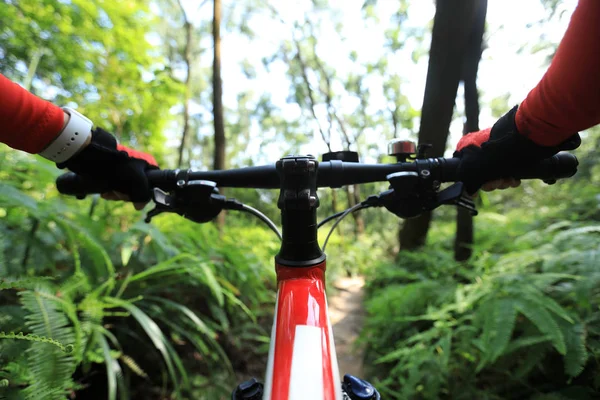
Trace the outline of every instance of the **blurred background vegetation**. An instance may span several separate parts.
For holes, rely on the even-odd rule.
[[[0,72],[36,94],[58,104],[74,106],[130,146],[153,153],[162,167],[226,168],[271,162],[292,151],[316,154],[345,149],[358,151],[363,161],[391,161],[384,151],[387,140],[403,137],[434,145],[429,155],[449,154],[462,133],[488,126],[534,87],[555,51],[576,2],[553,0],[504,1],[488,0],[429,1],[415,0],[300,1],[284,3],[267,0],[215,1],[0,0]],[[275,293],[272,259],[278,248],[274,235],[248,217],[230,214],[213,224],[198,225],[172,216],[161,216],[148,225],[133,207],[90,198],[80,201],[59,196],[53,184],[60,171],[47,161],[0,146],[0,398],[15,399],[226,399],[239,380],[263,374]],[[519,189],[479,196],[480,215],[475,219],[449,208],[403,223],[379,210],[369,210],[343,222],[328,246],[330,276],[364,273],[367,281],[365,307],[367,315],[361,337],[369,376],[386,399],[593,399],[599,397],[600,315],[600,236],[597,159],[598,129],[584,133],[584,146],[577,152],[582,165],[576,178],[551,186],[528,181]],[[321,218],[346,208],[384,188],[385,184],[321,191]],[[227,195],[248,203],[277,221],[276,192],[228,190]]]

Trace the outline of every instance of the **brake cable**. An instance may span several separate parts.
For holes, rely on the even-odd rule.
[[[347,210],[344,210],[331,215],[326,218],[320,222],[318,223],[317,228],[318,229],[323,226],[323,225],[336,218],[337,218],[343,214]]]
[[[363,203],[365,202],[361,202],[349,208],[342,212],[333,225],[330,230],[324,242],[322,250],[324,252],[329,239],[331,235],[339,223],[348,215],[355,211],[356,211],[370,207],[372,206]],[[339,213],[337,213],[322,221],[318,226],[322,225],[328,221],[334,219]]]
[[[242,203],[240,208],[236,208],[237,210],[246,212],[255,216],[263,222],[278,236],[279,240],[282,240],[282,235],[281,233],[273,221],[268,218],[268,217],[258,210],[252,207]]]
[[[148,213],[145,221],[148,222],[156,215],[166,212],[176,213],[186,218],[198,223],[203,223],[208,222],[214,218],[223,210],[232,210],[243,211],[256,217],[268,226],[277,236],[279,240],[282,240],[282,235],[275,224],[268,217],[258,210],[236,200],[219,194],[215,182],[210,181],[196,180],[188,181],[182,180],[178,182],[177,187],[172,193],[168,193],[158,188],[153,188],[153,197],[156,207]]]

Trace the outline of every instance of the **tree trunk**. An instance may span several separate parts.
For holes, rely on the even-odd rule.
[[[213,75],[213,112],[215,140],[214,165],[215,170],[225,169],[225,142],[224,121],[222,99],[221,61],[221,41],[220,34],[221,12],[221,0],[214,0],[213,38],[214,40]]]
[[[465,56],[463,71],[463,75],[465,110],[466,120],[464,126],[463,134],[474,132],[479,130],[479,100],[476,80],[479,62],[481,58],[483,35],[485,28],[485,22],[487,10],[487,0],[479,0],[478,6],[472,31],[469,40]],[[454,258],[458,261],[466,261],[472,256],[472,246],[474,238],[474,232],[473,219],[471,215],[466,209],[458,208],[457,215],[457,227],[454,246]]]
[[[433,145],[427,156],[434,157],[443,156],[454,107],[466,47],[472,28],[472,23],[478,0],[438,0],[434,22],[428,69],[419,135],[419,144],[427,143]],[[425,242],[431,219],[430,212],[417,218],[406,220],[399,234],[401,250],[409,250],[422,246]]]
[[[189,121],[189,103],[191,95],[191,66],[192,62],[191,58],[192,40],[192,26],[187,17],[183,8],[180,3],[183,16],[186,36],[184,51],[184,58],[187,70],[186,80],[185,80],[184,115],[183,114],[184,124],[180,146],[179,151],[178,164],[177,162],[178,169],[182,166],[184,150],[186,146],[186,139],[188,138],[190,126]]]
[[[430,212],[426,212],[414,218],[405,220],[402,228],[400,231],[400,246],[401,250],[411,250],[416,249],[425,245],[426,238],[432,216]]]
[[[353,207],[360,202],[360,193],[357,192],[358,185],[346,185],[345,190],[347,197],[347,207],[349,208]],[[354,231],[356,237],[364,233],[364,221],[359,212],[354,212],[351,214],[354,220]]]
[[[338,208],[337,203],[338,205],[337,194],[337,190],[333,188],[329,190],[331,190],[331,200],[332,214],[334,214],[336,213]]]
[[[213,109],[214,131],[214,169],[217,170],[225,169],[225,142],[224,121],[222,99],[221,61],[221,41],[220,34],[221,12],[221,0],[214,0],[213,5],[213,36],[214,46],[213,69]],[[225,213],[221,212],[218,218],[218,226],[222,228],[225,221]]]

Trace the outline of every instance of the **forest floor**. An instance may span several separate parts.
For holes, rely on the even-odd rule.
[[[355,343],[361,331],[364,317],[363,300],[364,277],[347,277],[341,278],[334,282],[335,293],[328,299],[329,307],[329,313],[334,333],[334,339],[337,352],[340,374],[340,378],[343,378],[344,374],[349,374],[363,378],[363,354],[361,348],[356,347]]]

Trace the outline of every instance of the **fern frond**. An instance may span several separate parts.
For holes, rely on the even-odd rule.
[[[40,343],[45,343],[53,345],[57,347],[62,351],[68,354],[73,352],[74,346],[70,344],[65,345],[53,339],[44,336],[40,336],[33,334],[23,334],[23,332],[16,333],[12,332],[7,333],[0,331],[0,339],[11,339],[22,340]]]
[[[586,226],[578,228],[574,228],[563,231],[555,235],[553,242],[553,245],[558,245],[574,237],[579,238],[591,234],[600,234],[600,225],[593,225],[591,226]]]
[[[506,356],[518,350],[543,343],[548,342],[551,340],[548,336],[528,336],[521,338],[517,339],[509,343],[505,349],[503,356]]]
[[[566,354],[566,346],[564,337],[556,321],[553,319],[551,314],[542,306],[536,303],[523,299],[518,299],[515,304],[516,308],[535,325],[538,330],[543,334],[549,336],[552,344],[559,353],[563,355]]]
[[[414,353],[418,350],[424,348],[424,344],[417,344],[416,346],[400,348],[389,353],[379,358],[374,361],[375,364],[379,364],[388,362],[401,360],[408,357]]]
[[[553,313],[566,321],[572,323],[574,322],[572,318],[567,311],[554,300],[550,297],[543,294],[542,292],[531,287],[527,287],[522,289],[521,293],[524,298],[529,301],[547,309],[549,311]]]
[[[8,270],[7,261],[6,263],[5,248],[6,248],[5,237],[2,231],[3,231],[2,227],[0,225],[0,276],[7,276],[9,275]]]
[[[54,279],[53,277],[47,277],[37,276],[39,277],[34,277],[15,280],[0,279],[0,290],[13,289],[34,289],[39,286],[46,284],[50,281]]]
[[[485,352],[480,364],[477,369],[478,372],[489,362],[494,363],[503,353],[511,339],[515,324],[517,315],[517,309],[515,299],[504,298],[502,299],[492,299],[488,300],[489,304],[481,309],[485,312],[482,339]]]
[[[567,351],[564,357],[564,368],[567,375],[571,377],[576,377],[582,372],[588,359],[588,352],[585,345],[585,340],[586,338],[584,326],[580,323],[573,324],[561,323],[561,328],[565,338],[566,347]]]
[[[31,384],[24,391],[28,399],[64,399],[65,395],[74,385],[71,377],[76,367],[76,363],[71,354],[64,353],[55,347],[49,347],[42,343],[34,342],[27,352],[27,363],[31,378]],[[26,318],[26,324],[35,335],[50,337],[60,343],[71,343],[75,342],[73,330],[69,325],[67,317],[61,310],[61,305],[45,296],[43,289],[33,292],[29,291],[20,293],[22,304],[29,313]]]
[[[558,231],[562,231],[567,229],[571,227],[574,223],[570,221],[560,221],[555,223],[554,223],[545,228],[544,231],[546,233],[554,233]]]
[[[63,297],[73,297],[79,294],[83,295],[88,294],[91,290],[91,286],[88,277],[83,273],[76,273],[71,276],[62,282],[61,282],[58,290],[62,293]]]

